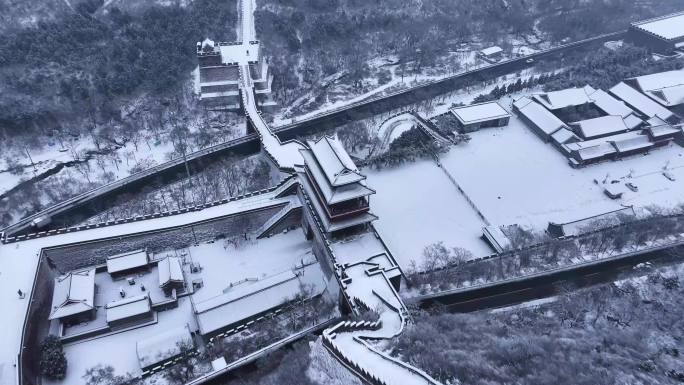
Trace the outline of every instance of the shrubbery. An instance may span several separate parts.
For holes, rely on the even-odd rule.
[[[538,385],[559,384],[593,385],[600,384],[678,384],[684,376],[684,368],[681,357],[681,342],[684,338],[684,326],[680,311],[684,305],[684,295],[680,278],[671,272],[652,273],[648,279],[604,285],[581,291],[559,289],[560,293],[556,302],[541,308],[510,310],[497,313],[483,312],[468,314],[450,314],[437,309],[434,314],[420,313],[414,315],[414,323],[394,342],[393,353],[405,361],[427,372],[442,383],[479,385],[516,384]]]
[[[41,342],[40,353],[41,351],[40,364],[40,370],[42,375],[51,380],[61,380],[65,378],[67,369],[67,360],[63,350],[62,342],[58,337],[51,335]]]
[[[613,50],[605,48],[599,49],[593,54],[587,56],[578,63],[557,74],[543,83],[545,91],[551,91],[574,87],[582,87],[588,84],[595,88],[608,89],[623,80],[632,77],[677,69],[684,67],[684,61],[676,59],[655,60],[645,49],[628,45],[626,45],[618,49]]]
[[[376,166],[378,168],[389,166],[396,166],[408,162],[412,162],[418,159],[429,158],[446,151],[446,148],[435,142],[435,140],[416,127],[414,127],[404,132],[390,144],[388,151],[378,156],[368,160],[368,164]]]

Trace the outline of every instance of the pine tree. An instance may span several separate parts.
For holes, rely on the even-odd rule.
[[[60,380],[65,379],[67,367],[67,360],[63,350],[62,342],[58,337],[50,335],[41,343],[41,351],[40,368],[42,375],[51,380]]]

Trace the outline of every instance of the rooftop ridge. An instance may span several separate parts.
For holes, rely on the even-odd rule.
[[[664,15],[659,16],[649,19],[632,22],[631,25],[637,27],[641,25],[670,18],[677,16],[679,16],[684,15],[684,11],[678,11],[680,12],[676,12]]]

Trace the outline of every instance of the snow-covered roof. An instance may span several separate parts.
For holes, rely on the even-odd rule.
[[[646,129],[651,136],[656,139],[662,137],[683,133],[683,128],[680,126],[675,127],[666,121],[656,116],[656,117],[651,118],[647,121],[648,125]]]
[[[633,81],[637,84],[639,89],[643,91],[650,91],[684,84],[684,69],[667,71],[651,74],[635,77],[628,79],[627,82]]]
[[[624,118],[635,112],[630,108],[623,102],[615,98],[603,90],[602,89],[598,89],[593,93],[588,96],[593,100],[595,106],[601,110],[605,113],[609,115],[618,115]]]
[[[311,150],[300,150],[307,166],[307,169],[313,179],[315,180],[320,192],[325,200],[327,204],[333,204],[356,198],[370,195],[375,193],[375,191],[367,187],[363,180],[338,186],[333,186],[325,175],[319,163],[316,161],[315,156]]]
[[[105,305],[107,323],[109,323],[133,317],[139,315],[149,313],[151,310],[151,305],[149,297],[146,293],[139,295],[111,302]]]
[[[158,262],[159,284],[161,288],[172,282],[183,282],[184,280],[181,261],[180,257],[174,257],[170,256],[163,259]]]
[[[684,12],[680,12],[656,18],[634,23],[632,25],[637,28],[667,40],[673,40],[679,38],[684,37]]]
[[[288,271],[255,281],[248,281],[228,289],[221,294],[201,302],[194,302],[193,305],[200,331],[204,335],[221,329],[230,325],[234,325],[255,315],[260,314],[275,308],[291,300],[300,293],[303,284],[309,285],[313,288],[312,297],[321,294],[326,286],[325,279],[318,263],[316,262],[298,270]]]
[[[666,108],[660,105],[645,95],[623,82],[620,82],[609,90],[609,92],[626,103],[630,106],[638,111],[642,114],[648,117],[652,117],[657,116],[663,119],[667,120],[674,116],[674,114]]]
[[[545,107],[551,110],[561,109],[567,107],[584,105],[592,102],[589,95],[596,91],[588,85],[582,88],[570,88],[562,90],[550,92],[533,96],[534,99]]]
[[[682,133],[682,127],[675,127],[668,124],[660,125],[652,127],[648,127],[647,130],[653,138],[659,138]]]
[[[107,257],[107,270],[110,274],[127,270],[145,266],[148,264],[148,259],[147,250],[142,249]]]
[[[496,101],[474,104],[469,106],[457,107],[450,110],[462,124],[470,124],[510,117],[510,114]]]
[[[604,142],[595,143],[591,145],[584,145],[574,146],[584,142],[579,142],[568,144],[567,146],[571,151],[575,151],[578,157],[582,160],[589,160],[602,158],[609,155],[614,154],[617,152],[613,145],[608,142],[602,141]]]
[[[310,201],[317,213],[324,231],[331,232],[370,222],[378,219],[378,217],[368,212],[361,213],[344,219],[340,219],[333,222],[328,218],[326,208],[323,207],[319,199],[315,199],[316,195],[315,187],[310,183],[308,178],[304,177],[301,180],[301,185],[306,193],[311,199]]]
[[[510,239],[504,234],[500,227],[491,225],[483,228],[483,234],[486,240],[490,243],[497,253],[500,253],[509,248],[511,245]]]
[[[650,139],[647,135],[643,135],[638,132],[629,132],[611,140],[611,142],[619,153],[627,152],[635,150],[649,148],[654,145],[650,140]]]
[[[491,46],[493,47],[488,47],[481,50],[480,51],[481,54],[487,56],[489,56],[501,53],[503,52],[503,49],[501,47],[497,46]]]
[[[621,116],[615,115],[610,115],[581,121],[570,124],[576,127],[582,137],[586,139],[592,139],[608,135],[624,132],[628,130]]]
[[[684,103],[684,70],[667,71],[633,78],[624,81],[640,90],[659,103],[669,107]]]
[[[648,136],[641,133],[641,131],[632,131],[619,134],[586,141],[566,144],[565,148],[572,152],[574,152],[583,160],[587,160],[599,158],[612,154],[628,152],[633,150],[649,148],[654,145]]]
[[[53,294],[51,312],[49,318],[51,320],[73,315],[92,310],[94,306],[95,278],[95,269],[74,272],[55,278],[55,282]]]
[[[684,84],[674,86],[646,92],[648,96],[665,106],[671,107],[677,105],[684,104]]]
[[[580,140],[580,138],[576,136],[573,132],[565,128],[562,128],[553,134],[552,133],[551,137],[553,141],[559,144],[565,144],[574,141]]]
[[[591,230],[593,229],[593,225],[599,225],[603,226],[618,223],[621,216],[634,216],[635,214],[632,207],[624,207],[619,209],[603,213],[569,222],[559,224],[551,222],[548,227],[559,227],[563,233],[559,235],[570,236],[576,236]]]
[[[139,363],[141,368],[146,368],[174,357],[182,353],[181,347],[185,345],[190,348],[194,348],[194,342],[187,324],[184,326],[167,330],[157,334],[152,337],[136,342],[136,350]]]
[[[644,123],[641,119],[634,114],[631,114],[623,118],[623,121],[626,127],[630,129],[634,129],[638,127]]]
[[[550,135],[562,128],[567,126],[551,112],[538,103],[526,97],[523,97],[515,102],[514,104],[521,114],[522,114],[546,134]]]
[[[360,181],[366,178],[361,174],[335,134],[333,137],[325,136],[316,141],[309,141],[308,144],[315,158],[329,182],[333,186],[339,186]]]

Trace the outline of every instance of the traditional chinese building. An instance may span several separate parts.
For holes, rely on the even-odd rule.
[[[378,218],[370,212],[370,196],[376,192],[365,184],[366,177],[361,173],[336,137],[325,136],[319,140],[307,142],[309,148],[300,151],[304,160],[304,167],[302,171],[302,186],[310,200],[316,215],[320,221],[324,232],[333,235],[347,233],[356,228],[361,228]]]
[[[653,52],[668,55],[674,53],[675,50],[684,50],[684,12],[677,13],[643,21],[632,23],[627,34],[627,40],[635,44],[643,46]]]

